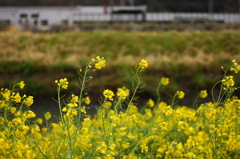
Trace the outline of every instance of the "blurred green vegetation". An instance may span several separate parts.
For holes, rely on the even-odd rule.
[[[101,95],[102,90],[109,88],[115,90],[119,87],[125,86],[131,89],[131,71],[142,59],[146,59],[149,63],[149,68],[142,74],[146,83],[144,95],[148,98],[154,96],[155,89],[161,77],[165,76],[170,78],[170,85],[164,91],[163,96],[169,96],[177,90],[182,90],[186,92],[186,96],[190,98],[195,94],[191,91],[197,92],[203,89],[210,90],[213,84],[221,79],[223,73],[221,66],[227,67],[233,58],[240,62],[240,31],[236,30],[226,30],[210,32],[208,31],[189,31],[179,32],[175,31],[157,32],[142,32],[104,31],[82,32],[41,33],[35,34],[28,32],[21,32],[13,29],[5,32],[0,32],[0,45],[2,49],[0,51],[0,87],[8,87],[16,80],[24,80],[26,84],[25,93],[32,95],[39,99],[55,97],[56,87],[54,80],[67,77],[70,83],[69,90],[63,93],[78,93],[78,88],[76,85],[78,78],[77,70],[85,67],[86,62],[97,56],[105,57],[107,62],[106,67],[91,74],[94,78],[91,80],[92,86],[88,88],[89,96]]]

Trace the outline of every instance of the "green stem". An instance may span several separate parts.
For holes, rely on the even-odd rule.
[[[215,100],[214,93],[214,89],[218,83],[222,82],[220,81],[218,81],[218,82],[214,84],[211,90],[212,100],[213,98],[213,103],[217,102]],[[220,92],[219,95],[221,94]],[[221,89],[220,90],[221,92]]]
[[[171,103],[171,107],[174,108],[174,105],[175,99],[177,96],[177,94],[175,94],[173,98]]]
[[[147,107],[149,105],[145,104],[140,110],[139,112],[142,113],[144,113],[144,111]]]
[[[103,126],[104,135],[106,136],[105,124],[104,120],[104,116],[102,115],[104,115],[103,111],[101,115]],[[107,99],[105,97],[103,104],[101,105],[105,104]]]
[[[118,114],[118,110],[121,106],[121,99],[119,98],[117,102],[114,106],[114,108],[116,115]],[[119,107],[119,105],[120,105],[120,106]]]
[[[69,138],[69,146],[70,146],[70,151],[69,154],[70,156],[68,158],[70,157],[70,159],[72,158],[71,153],[73,149],[72,142],[71,141],[70,133],[69,133],[69,121],[68,121],[68,123],[66,124],[66,127],[67,127],[68,138]],[[69,119],[68,119],[69,120]]]
[[[33,142],[36,146],[39,151],[44,157],[44,158],[48,159],[48,158],[43,152],[36,142],[36,139],[33,133],[32,135],[34,139],[34,142]],[[25,136],[25,139],[29,142],[27,143],[31,143],[29,141]]]
[[[48,121],[45,117],[46,126],[48,129],[49,131],[49,126]]]
[[[225,93],[225,90],[223,89],[224,87],[222,83],[220,89],[217,102],[220,103],[221,103],[221,101]],[[222,70],[224,71],[223,80],[225,78],[228,71],[232,66],[229,66],[226,70]],[[220,81],[218,82],[214,85],[215,87],[217,83],[222,82]],[[212,90],[212,97],[213,95],[213,88]]]
[[[87,64],[85,69],[84,74],[82,77],[81,86],[79,96],[79,109],[83,108],[82,107],[82,104],[83,92],[86,86],[85,86],[87,74],[89,69],[89,67],[91,63]],[[77,116],[77,121],[76,119],[77,123],[76,122],[77,126],[80,126],[81,115],[81,111],[80,110]]]
[[[83,92],[86,87],[85,84],[87,80],[86,81],[88,70],[89,72],[89,67],[92,63],[91,62],[87,64],[85,68],[85,70],[83,76],[82,76],[79,71],[80,78],[82,78],[82,80],[80,80],[80,84],[81,84],[80,88],[79,97],[79,110],[81,111],[79,111],[77,116],[76,117],[76,125],[79,129],[81,125],[81,117],[82,113],[81,112],[82,104]],[[79,131],[78,130],[77,128],[74,133],[74,137],[73,140],[74,142],[76,138]]]
[[[136,86],[134,86],[133,94],[130,100],[129,101],[128,108],[127,106],[126,114],[128,114],[129,108],[130,103],[131,104],[134,99],[138,89],[142,82],[141,77],[142,76],[138,75],[141,67],[138,67],[135,74],[135,79],[136,77],[137,82]]]
[[[239,112],[237,106],[236,108],[236,112],[235,125],[235,132],[237,137],[238,133],[238,125],[239,127],[238,123],[238,119],[237,121],[239,114]]]
[[[162,85],[161,81],[160,81],[157,87],[156,92],[157,96],[157,100],[155,104],[155,108],[157,106],[160,101],[160,93],[161,83]]]
[[[58,86],[58,92],[57,90],[58,96],[58,103],[60,115],[61,121],[64,125],[65,124],[62,113],[61,102],[60,98],[61,100],[60,96],[60,92],[61,86]]]
[[[193,108],[196,109],[197,107],[198,100],[200,95],[198,93],[198,95],[195,99],[193,103]]]

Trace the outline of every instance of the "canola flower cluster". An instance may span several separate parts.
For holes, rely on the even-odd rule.
[[[44,117],[46,122],[43,126],[43,119],[38,118],[32,123],[28,120],[37,116],[29,109],[33,101],[33,97],[19,94],[15,90],[24,88],[24,82],[22,81],[14,85],[13,90],[5,89],[1,89],[0,96],[0,110],[2,115],[0,118],[0,159],[10,158],[11,159],[35,159],[50,158],[54,159],[59,158],[88,159],[113,159],[117,158],[130,159],[160,158],[169,159],[175,158],[186,159],[192,159],[239,158],[240,154],[240,100],[232,94],[235,89],[234,85],[225,83],[227,79],[234,80],[231,76],[226,76],[220,81],[223,86],[222,92],[229,97],[222,101],[209,102],[200,104],[197,109],[190,108],[185,106],[178,106],[174,100],[171,104],[155,99],[149,99],[141,111],[138,104],[134,102],[132,94],[137,90],[135,88],[132,93],[127,87],[118,88],[115,92],[111,90],[107,89],[103,91],[104,100],[99,105],[96,113],[93,117],[86,115],[86,108],[91,101],[88,96],[76,95],[72,94],[68,99],[64,106],[60,101],[59,106],[61,114],[59,122],[50,124],[49,120],[53,117],[50,112],[45,113]],[[65,89],[69,86],[66,78],[56,81],[59,95],[62,88]],[[167,86],[170,82],[168,78],[161,77],[158,88]],[[229,70],[237,73],[240,69],[239,65],[234,60]],[[177,91],[173,96],[173,100],[184,98],[185,93],[182,91]],[[136,68],[143,71],[148,65],[146,60],[142,60]],[[205,98],[209,95],[206,90],[201,90],[198,97]],[[127,106],[126,111],[122,106]]]
[[[94,64],[96,69],[100,69],[106,66],[105,65],[106,60],[105,62],[104,57],[101,57],[101,59],[98,55],[95,59],[92,59],[92,61]],[[90,67],[91,67],[91,66],[90,65]]]

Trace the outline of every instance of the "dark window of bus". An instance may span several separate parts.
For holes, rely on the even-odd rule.
[[[33,14],[30,16],[33,18],[38,18],[39,16],[39,14],[37,13]]]
[[[76,25],[80,24],[82,22],[78,21],[74,21],[73,24]]]
[[[11,21],[9,20],[0,20],[0,24],[6,25],[10,25],[11,23]]]
[[[46,20],[42,20],[41,23],[41,25],[46,26],[48,25],[48,21]]]
[[[21,16],[19,17],[23,18],[27,18],[28,15],[25,13],[23,13],[19,15]]]

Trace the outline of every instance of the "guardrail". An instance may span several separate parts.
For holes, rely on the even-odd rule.
[[[212,22],[233,23],[240,23],[240,14],[236,13],[146,13],[145,21],[148,22],[172,22],[176,21],[185,22]],[[129,21],[142,22],[143,16],[142,14],[133,14],[135,15],[129,14],[117,14],[119,15],[113,14],[115,15],[107,14],[91,14],[77,13],[73,15],[73,20],[75,23],[78,22],[101,22],[120,21],[125,22]]]

